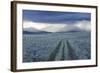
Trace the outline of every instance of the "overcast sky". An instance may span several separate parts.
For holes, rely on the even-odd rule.
[[[38,29],[47,31],[52,32],[56,32],[60,29],[64,29],[62,28],[66,27],[65,29],[71,30],[72,28],[75,29],[79,28],[80,29],[90,30],[90,28],[91,14],[89,13],[71,12],[62,12],[58,11],[60,12],[56,11],[43,11],[29,10],[23,10],[23,28],[28,28],[32,27]]]
[[[65,23],[63,24],[67,23],[71,23],[75,21],[86,20],[91,20],[91,14],[90,13],[86,13],[72,12],[64,12],[50,11],[42,11],[28,10],[23,10],[23,20],[26,21],[30,21],[42,23],[63,23],[61,24]]]

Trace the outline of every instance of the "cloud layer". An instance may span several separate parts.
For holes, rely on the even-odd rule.
[[[68,23],[72,23],[76,21],[86,20],[90,21],[91,19],[91,13],[87,13],[77,12],[68,12],[54,11],[46,11],[32,10],[23,10],[23,20],[27,21],[31,21],[39,23],[60,23],[58,24],[62,23],[60,24]]]
[[[74,31],[90,31],[91,29],[90,21],[83,20],[85,21],[78,21],[74,23],[70,24],[52,24],[52,25],[49,23],[38,23],[30,21],[24,21],[23,24],[23,28],[33,28],[34,30],[34,28],[38,30],[50,32],[61,32]]]

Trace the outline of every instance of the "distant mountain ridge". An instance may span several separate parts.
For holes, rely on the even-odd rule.
[[[23,34],[40,34],[51,33],[49,32],[48,32],[40,30],[33,28],[24,28],[23,30]]]
[[[23,31],[34,32],[40,32],[41,30],[36,29],[32,27],[28,27],[30,28],[23,28]]]
[[[71,26],[73,27],[69,26],[62,26],[64,27],[56,26],[49,26],[51,27],[47,27],[40,30],[41,29],[37,29],[32,27],[28,28],[24,28],[23,30],[23,34],[40,34],[53,33],[62,33],[65,32],[63,33],[67,32],[65,33],[70,32],[80,32],[85,31],[83,32],[87,32],[89,31],[73,26],[75,27]]]

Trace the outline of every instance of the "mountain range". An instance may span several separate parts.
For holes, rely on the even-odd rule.
[[[24,28],[23,30],[23,34],[41,34],[50,33],[50,32],[39,30],[32,27],[28,28]]]
[[[23,28],[23,34],[43,34],[50,33],[63,32],[74,32],[87,31],[82,29],[81,29],[77,27],[75,27],[71,26],[73,27],[69,26],[59,27],[61,26],[57,27],[59,26],[53,26],[51,27],[47,27],[40,30],[32,27],[28,28]]]

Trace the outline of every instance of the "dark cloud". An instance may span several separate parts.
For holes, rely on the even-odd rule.
[[[30,10],[23,10],[23,20],[36,22],[43,23],[63,23],[61,24],[65,23],[63,24],[68,23],[73,23],[77,21],[85,20],[90,21],[91,19],[91,14],[89,13],[75,12],[65,12],[51,11],[44,11]]]

